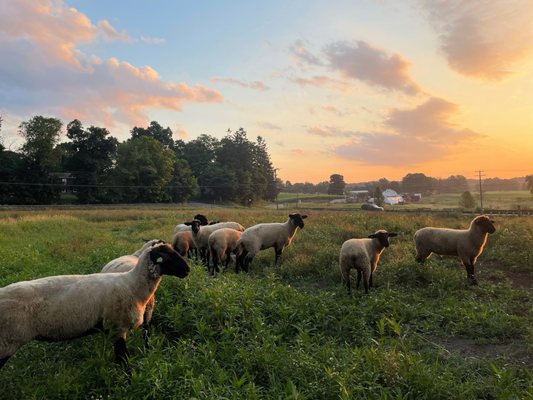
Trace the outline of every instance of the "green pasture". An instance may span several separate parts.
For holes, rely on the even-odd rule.
[[[444,216],[307,210],[306,224],[283,255],[282,267],[273,268],[274,252],[266,249],[253,261],[250,274],[235,274],[232,269],[210,278],[198,261],[191,262],[193,272],[184,280],[166,276],[158,289],[151,336],[152,349],[143,349],[141,332],[133,331],[128,341],[132,374],[130,378],[113,360],[113,346],[105,333],[57,343],[31,342],[19,350],[0,371],[0,399],[432,399],[533,399],[533,311],[531,294],[533,278],[533,217],[496,217],[497,232],[490,237],[476,269],[479,286],[469,286],[464,269],[455,258],[432,257],[422,266],[414,261],[413,232],[424,226],[468,227],[470,216],[457,215]],[[98,272],[109,260],[140,248],[144,239],[159,238],[170,240],[174,226],[200,212],[215,220],[233,220],[248,226],[261,222],[285,221],[290,210],[227,209],[223,208],[177,210],[170,207],[146,208],[138,209],[94,209],[22,211],[0,211],[0,288],[14,282],[61,274],[85,274]],[[341,244],[351,237],[364,237],[380,228],[399,233],[383,254],[374,279],[375,286],[367,296],[361,288],[349,296],[339,282],[338,255]]]

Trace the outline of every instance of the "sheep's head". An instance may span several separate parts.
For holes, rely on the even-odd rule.
[[[201,214],[196,214],[194,217],[195,220],[199,220],[200,221],[200,225],[208,225],[209,223],[209,222],[206,216]]]
[[[290,218],[293,224],[302,229],[303,227],[304,229],[304,224],[303,219],[307,218],[307,215],[302,215],[298,213],[294,214],[289,214],[289,218]]]
[[[374,239],[377,239],[382,246],[385,247],[389,247],[390,243],[389,242],[389,238],[397,236],[397,233],[393,232],[388,232],[385,230],[379,230],[372,234],[367,237]]]
[[[485,215],[482,215],[477,217],[472,221],[484,232],[486,232],[490,234],[494,233],[496,229],[494,225],[494,220],[493,220],[489,217]]]
[[[185,278],[189,273],[190,269],[187,261],[174,250],[170,244],[162,243],[154,246],[149,252],[150,260],[156,265],[160,265],[160,275],[172,275],[181,278]]]
[[[191,229],[194,234],[198,234],[199,231],[201,226],[203,225],[201,221],[196,219],[194,219],[190,222],[185,222],[185,225],[191,226]]]

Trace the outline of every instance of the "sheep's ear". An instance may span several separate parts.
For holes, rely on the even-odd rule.
[[[193,225],[192,224],[192,222],[184,222],[184,225],[189,226]]]
[[[394,237],[398,236],[398,234],[394,232],[389,232],[388,235],[388,237]]]
[[[303,219],[305,219],[309,216],[305,215],[301,215],[302,220]]]

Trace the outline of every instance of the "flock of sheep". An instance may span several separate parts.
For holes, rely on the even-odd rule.
[[[209,222],[205,216],[197,214],[192,221],[175,226],[172,244],[156,239],[148,241],[135,253],[112,260],[98,273],[87,275],[61,275],[14,283],[0,289],[0,369],[22,345],[34,340],[57,341],[80,337],[102,330],[109,330],[113,333],[115,360],[127,367],[127,354],[126,339],[129,331],[142,325],[144,342],[148,345],[148,329],[155,302],[155,293],[163,275],[172,275],[184,279],[191,271],[185,257],[197,252],[207,267],[210,274],[217,272],[221,263],[230,263],[231,255],[235,255],[235,270],[249,271],[250,263],[260,250],[275,248],[275,265],[280,265],[283,251],[291,242],[299,228],[303,228],[306,215],[294,213],[283,223],[262,223],[246,228],[235,222]],[[487,240],[487,236],[495,231],[494,222],[486,215],[475,217],[468,229],[463,230],[427,227],[417,231],[414,236],[417,261],[422,262],[433,253],[459,257],[466,268],[468,279],[475,285],[474,265]],[[349,239],[341,246],[339,262],[342,281],[350,293],[350,270],[357,270],[357,288],[363,276],[365,292],[372,286],[372,277],[382,253],[396,233],[379,230],[365,238]]]

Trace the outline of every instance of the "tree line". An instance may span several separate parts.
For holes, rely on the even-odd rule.
[[[67,141],[60,143],[60,135],[63,125],[58,118],[35,116],[19,125],[19,132],[25,142],[18,151],[11,151],[0,143],[0,204],[53,204],[60,201],[61,194],[67,191],[75,195],[75,201],[82,204],[97,203],[184,202],[194,197],[202,201],[237,202],[246,205],[258,200],[273,200],[278,192],[275,173],[265,141],[259,135],[255,141],[249,140],[243,127],[235,131],[228,130],[222,140],[205,134],[191,141],[174,140],[172,130],[153,121],[146,127],[134,127],[129,138],[122,143],[105,128],[95,126],[85,127],[77,118],[66,125]]]

